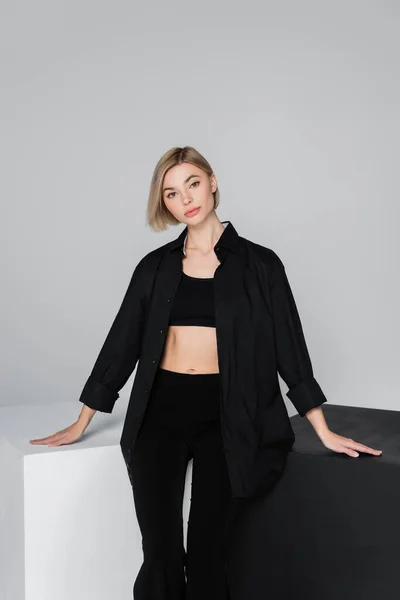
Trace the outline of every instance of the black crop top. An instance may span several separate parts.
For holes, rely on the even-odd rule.
[[[213,278],[200,278],[192,277],[182,272],[182,277],[177,291],[174,300],[170,316],[169,325],[193,325],[200,326],[215,327],[214,300]]]

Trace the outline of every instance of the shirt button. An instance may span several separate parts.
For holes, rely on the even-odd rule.
[[[145,388],[144,393],[148,393],[148,389],[146,389]]]
[[[169,303],[170,301],[170,299],[167,299],[166,302]]]
[[[155,364],[156,362],[155,358],[154,360],[153,358],[152,363]]]
[[[161,335],[164,331],[164,329],[161,329],[160,331]]]

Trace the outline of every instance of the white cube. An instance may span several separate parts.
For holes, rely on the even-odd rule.
[[[9,407],[0,408],[0,511],[1,525],[0,548],[0,600],[126,600],[132,600],[133,584],[143,559],[140,530],[137,523],[132,491],[119,443],[128,400],[121,397],[116,403],[112,414],[97,412],[82,438],[74,444],[55,447],[30,444],[28,440],[45,437],[71,424],[76,420],[82,405],[77,402]],[[188,488],[191,484],[186,481],[185,499],[183,511],[185,534],[187,529],[188,503]]]

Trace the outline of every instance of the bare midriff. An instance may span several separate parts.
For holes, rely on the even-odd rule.
[[[163,354],[159,367],[169,370],[184,373],[194,374],[219,373],[216,334],[216,327],[185,325],[170,325],[168,329]],[[214,277],[216,269],[220,263],[213,254],[212,258],[207,261],[206,264],[198,265],[192,262],[191,272],[187,273],[189,276],[210,278]],[[186,257],[183,262],[188,260]]]
[[[200,326],[169,326],[162,359],[159,367],[173,371],[192,374],[209,373],[219,373],[216,339],[216,328]]]

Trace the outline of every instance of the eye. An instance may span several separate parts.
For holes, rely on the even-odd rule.
[[[198,180],[191,183],[190,187],[195,184],[200,184],[200,181]],[[170,199],[171,195],[176,193],[174,192],[170,192],[172,193],[168,193],[166,197],[168,198],[166,199]]]

